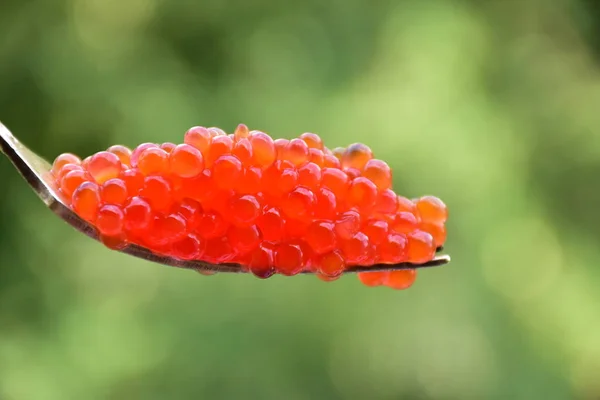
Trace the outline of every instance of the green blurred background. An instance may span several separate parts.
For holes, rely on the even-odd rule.
[[[0,5],[0,119],[24,142],[48,159],[68,150],[84,156],[117,143],[133,146],[145,141],[181,141],[184,130],[194,125],[217,126],[231,132],[240,121],[278,137],[292,137],[306,131],[318,132],[332,148],[362,140],[395,169],[394,189],[409,197],[433,193],[446,201],[451,211],[447,249],[454,259],[450,266],[421,272],[415,286],[406,292],[367,288],[350,276],[330,284],[310,277],[259,279],[243,276],[205,277],[144,262],[109,250],[75,232],[47,211],[6,159],[1,161],[0,230],[0,400],[135,399],[600,399],[600,187],[596,184],[600,171],[600,5],[597,0],[404,1],[330,0],[281,1],[269,0],[1,0]]]

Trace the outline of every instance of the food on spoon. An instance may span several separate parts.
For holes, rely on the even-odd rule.
[[[233,134],[227,134],[219,128],[193,127],[185,133],[183,143],[145,143],[132,150],[118,144],[82,160],[73,154],[61,154],[54,162],[52,172],[64,200],[79,216],[95,226],[104,243],[115,249],[131,243],[148,248],[155,253],[184,260],[201,260],[212,263],[236,262],[260,278],[267,278],[276,273],[293,276],[309,268],[325,281],[335,280],[348,266],[405,263],[423,264],[433,259],[437,248],[443,245],[446,239],[447,208],[441,200],[430,195],[412,201],[392,191],[392,172],[387,163],[374,157],[370,147],[357,143],[344,148],[328,149],[317,134],[307,132],[294,139],[275,139],[262,131],[251,131],[244,125],[239,125]],[[358,273],[361,282],[368,286],[384,285],[397,289],[409,288],[416,278],[416,270]]]

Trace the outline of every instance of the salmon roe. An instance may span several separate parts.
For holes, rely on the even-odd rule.
[[[65,175],[70,172],[75,170],[84,171],[83,167],[81,165],[77,164],[72,164],[68,163],[70,164],[65,164],[60,170],[56,172],[55,176],[57,183],[61,183],[60,182]]]
[[[282,147],[280,154],[280,158],[288,160],[295,166],[300,166],[309,161],[309,148],[307,144],[303,139],[296,138],[289,141],[286,145]]]
[[[127,201],[128,197],[127,187],[124,181],[118,178],[114,178],[107,181],[102,185],[101,190],[101,197],[103,202],[107,204],[122,205]]]
[[[342,154],[341,157],[342,166],[345,168],[354,168],[358,170],[362,170],[365,166],[373,157],[373,153],[369,147],[361,143],[355,143],[346,148]]]
[[[169,154],[164,150],[158,147],[152,147],[141,152],[137,161],[137,169],[144,175],[165,175],[169,169]]]
[[[384,190],[390,188],[392,185],[392,175],[391,170],[387,163],[381,160],[375,159],[370,159],[364,166],[362,172],[362,176],[372,181],[376,185],[379,190]]]
[[[204,160],[201,151],[190,145],[186,144],[181,144],[172,149],[169,155],[169,163],[170,173],[181,178],[192,178],[201,174],[204,168]]]
[[[127,231],[132,232],[139,232],[141,233],[148,228],[152,219],[152,209],[149,203],[138,196],[130,198],[124,208],[124,226]]]
[[[409,270],[389,271],[391,272],[386,273],[383,283],[387,286],[399,290],[408,289],[414,283],[416,279],[417,271],[413,269]]]
[[[253,150],[253,163],[258,166],[263,167],[269,167],[276,159],[276,151],[273,139],[270,136],[263,132],[257,131],[252,131],[249,136],[249,140]]]
[[[75,155],[70,153],[65,153],[58,156],[53,163],[51,171],[55,176],[68,164],[81,165],[81,159]]]
[[[74,192],[72,198],[72,206],[75,212],[82,218],[90,222],[94,222],[97,216],[97,212],[101,201],[100,193],[100,189],[96,183],[92,182],[83,182]]]
[[[212,176],[217,187],[221,189],[233,189],[242,175],[243,167],[241,161],[236,157],[232,155],[223,155],[215,160],[212,171]]]
[[[119,158],[120,162],[126,166],[130,166],[131,162],[131,155],[132,153],[130,149],[125,146],[119,145],[115,145],[108,148],[107,151],[114,154]]]
[[[110,179],[118,177],[118,176],[121,171],[121,162],[119,158],[116,154],[105,151],[97,153],[91,157],[86,167],[87,171],[96,182],[96,183],[101,184]]]
[[[236,129],[234,133],[234,138],[236,141],[247,138],[249,135],[249,131],[248,127],[244,124],[239,124]]]
[[[325,254],[319,258],[318,265],[319,263],[318,272],[326,277],[337,277],[341,275],[346,267],[345,263],[346,263],[344,256],[338,251],[332,251],[332,252]]]
[[[129,243],[144,246],[155,253],[183,260],[201,260],[212,263],[234,262],[262,280],[276,274],[290,276],[309,271],[325,282],[336,280],[350,267],[405,263],[422,264],[434,259],[436,250],[446,242],[448,209],[438,197],[425,196],[412,200],[398,194],[392,189],[392,171],[388,164],[374,157],[372,150],[362,142],[329,150],[317,134],[308,132],[291,139],[274,139],[268,134],[240,124],[231,135],[216,127],[192,127],[183,135],[183,143],[142,143],[133,150],[121,145],[115,145],[82,160],[74,154],[61,154],[53,163],[51,172],[65,201],[78,215],[96,228],[103,243],[110,248],[121,249]],[[365,286],[386,286],[396,289],[408,289],[416,280],[416,270],[408,269],[388,272],[360,272],[357,277]]]
[[[251,273],[252,273],[259,278],[266,279],[270,277],[275,274],[276,270],[274,266],[273,254],[272,250],[266,247],[260,245],[252,254],[248,267]]]
[[[113,205],[103,205],[98,211],[95,224],[99,232],[107,236],[117,236],[122,232],[124,219],[123,211],[120,207]]]
[[[304,141],[310,149],[315,149],[322,150],[323,148],[323,144],[322,140],[318,135],[314,133],[307,132],[300,135],[299,138],[300,139]]]
[[[201,127],[193,127],[186,132],[184,136],[184,143],[194,147],[200,151],[204,155],[206,155],[212,140],[212,135],[207,128]]]

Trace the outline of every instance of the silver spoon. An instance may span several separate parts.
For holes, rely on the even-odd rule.
[[[93,226],[81,218],[65,204],[60,195],[50,171],[51,165],[18,141],[16,137],[0,122],[0,145],[1,149],[22,176],[50,210],[77,230],[98,241],[100,240],[96,230]],[[155,254],[148,249],[134,244],[129,244],[123,248],[118,249],[118,251],[153,262],[169,266],[195,270],[199,272],[212,272],[243,273],[247,272],[241,265],[233,263],[213,264],[207,262],[194,260],[190,261],[167,257]],[[439,266],[450,262],[450,257],[446,255],[441,255],[426,263],[420,264],[401,263],[397,264],[379,264],[371,266],[355,266],[347,268],[344,273],[402,270]],[[303,271],[302,273],[310,274],[314,271]]]

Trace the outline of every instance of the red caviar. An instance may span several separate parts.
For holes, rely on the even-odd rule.
[[[249,135],[249,131],[248,127],[244,124],[239,124],[234,133],[234,137],[236,141],[247,138]]]
[[[445,225],[442,223],[420,223],[420,229],[428,233],[433,237],[434,243],[436,247],[440,247],[444,245],[446,239],[447,233]]]
[[[323,168],[322,175],[321,184],[325,187],[329,189],[333,192],[337,199],[345,199],[347,194],[348,188],[348,182],[349,178],[345,172],[339,169],[335,168]]]
[[[358,273],[358,278],[364,285],[372,287],[383,285],[388,276],[389,272],[366,272],[362,273]]]
[[[260,243],[260,232],[255,225],[241,227],[232,225],[228,231],[228,239],[231,245],[237,254],[238,255],[243,255],[248,253],[255,249]]]
[[[236,185],[238,180],[242,177],[243,167],[241,161],[236,157],[232,155],[223,155],[216,159],[213,166],[212,173],[215,184],[222,189],[233,189]]]
[[[262,171],[259,167],[251,166],[244,169],[242,178],[238,180],[236,187],[236,191],[240,194],[258,194],[260,191],[260,187],[262,176]]]
[[[370,159],[365,165],[362,171],[362,176],[372,181],[376,185],[379,190],[384,190],[390,188],[392,185],[392,175],[391,170],[387,163],[381,160],[375,159]]]
[[[335,231],[337,236],[342,239],[349,239],[357,233],[360,228],[361,224],[360,219],[360,214],[354,210],[350,210],[340,214],[335,222]]]
[[[145,200],[139,197],[132,197],[124,207],[124,226],[127,231],[134,232],[142,232],[148,228],[152,219],[152,208]]]
[[[208,168],[212,167],[212,166],[219,157],[230,154],[233,148],[233,140],[228,136],[221,135],[213,137],[211,144],[206,151],[206,154],[204,158],[205,164]]]
[[[282,210],[287,217],[295,219],[311,218],[313,212],[314,196],[313,192],[306,188],[302,187],[298,187],[288,194],[286,199],[282,203]]]
[[[144,178],[143,174],[136,169],[127,169],[129,170],[122,171],[119,177],[125,183],[129,195],[136,195],[140,191],[144,184]]]
[[[60,183],[60,182],[65,175],[70,172],[76,170],[82,171],[84,170],[82,166],[78,164],[74,164],[68,163],[70,164],[65,164],[60,170],[55,173],[55,177],[58,183]]]
[[[321,169],[318,165],[313,162],[308,162],[298,169],[298,176],[297,183],[299,186],[303,186],[312,190],[318,189],[320,185],[321,177]]]
[[[330,190],[326,188],[321,187],[315,194],[314,217],[321,219],[334,220],[337,214],[337,200],[334,193]]]
[[[106,246],[118,249],[130,243],[141,245],[156,253],[184,260],[201,260],[213,263],[233,262],[241,264],[243,269],[263,279],[277,273],[290,276],[306,271],[314,272],[323,281],[336,280],[348,267],[410,262],[416,264],[428,262],[435,256],[436,247],[444,245],[446,238],[447,207],[439,198],[424,196],[412,201],[392,190],[392,171],[386,162],[375,158],[371,149],[360,142],[331,150],[324,146],[321,138],[313,133],[304,133],[297,138],[275,140],[265,132],[251,130],[241,123],[231,135],[217,128],[193,127],[186,132],[181,143],[143,143],[132,150],[116,144],[83,160],[72,154],[59,155],[53,164],[52,173],[66,202],[79,216],[93,224]],[[386,286],[405,290],[415,282],[415,269],[389,272],[364,272],[357,275],[366,286]]]
[[[417,271],[413,269],[414,270],[409,270],[391,271],[387,273],[384,279],[383,284],[394,289],[400,290],[407,289],[413,284],[416,279]]]
[[[391,229],[396,232],[405,233],[409,233],[413,231],[418,228],[418,219],[413,213],[402,211],[393,216],[390,225]]]
[[[227,230],[229,226],[227,222],[219,213],[213,211],[209,211],[202,214],[200,218],[197,230],[198,234],[203,238],[210,239],[218,237],[224,235]]]
[[[284,220],[279,210],[274,207],[269,208],[265,208],[262,214],[259,218],[257,222],[259,228],[262,233],[264,241],[275,242],[281,241],[284,235]]]
[[[337,158],[339,160],[341,160],[342,159],[345,152],[346,152],[346,148],[341,147],[337,147],[331,150],[331,154]]]
[[[325,154],[324,157],[323,163],[323,167],[334,168],[340,168],[340,164],[341,165],[339,160],[335,155],[331,154]]]
[[[322,150],[323,148],[323,144],[322,140],[318,135],[314,133],[307,132],[300,135],[299,138],[305,142],[309,148],[314,149]]]
[[[176,144],[169,142],[165,142],[160,145],[160,148],[169,154],[176,148]]]
[[[272,250],[261,245],[252,253],[248,267],[250,271],[256,276],[262,279],[266,279],[272,276],[276,272],[273,259],[273,254]]]
[[[309,161],[309,148],[307,144],[304,140],[297,138],[291,140],[283,147],[281,151],[280,158],[288,160],[295,166],[300,166]]]
[[[389,227],[386,221],[374,218],[366,222],[363,231],[369,238],[370,243],[376,245],[380,245],[386,239],[388,232]]]
[[[73,194],[72,201],[72,206],[75,212],[82,218],[93,223],[96,219],[99,206],[101,201],[100,194],[100,189],[96,183],[92,182],[84,182],[77,188]]]
[[[315,253],[321,254],[333,251],[336,247],[336,235],[334,229],[334,224],[328,221],[314,221],[308,228],[306,236],[307,242]]]
[[[107,236],[117,236],[122,232],[123,226],[124,217],[122,209],[120,207],[113,205],[103,205],[99,210],[97,214],[95,224],[99,232]]]
[[[309,148],[309,160],[313,163],[314,163],[320,167],[326,166],[325,165],[325,155],[322,150],[315,148]]]
[[[144,181],[143,187],[141,189],[139,194],[150,204],[153,209],[163,212],[169,209],[172,203],[172,197],[171,186],[168,180],[160,176],[149,176]]]
[[[369,147],[361,143],[356,143],[349,146],[341,155],[341,160],[343,168],[355,168],[359,170],[363,169],[369,160],[370,161],[373,157],[373,153]]]
[[[416,205],[420,217],[423,222],[432,223],[443,223],[446,221],[448,214],[447,209],[444,203],[439,199],[433,196],[424,196],[417,200]]]
[[[250,166],[253,158],[253,150],[251,142],[245,137],[236,142],[232,150],[232,154],[239,159],[242,164],[246,166]]]
[[[258,166],[263,167],[270,166],[276,159],[276,151],[273,139],[270,136],[263,132],[257,131],[252,131],[249,136],[249,140],[252,146],[253,152],[253,163]]]
[[[65,174],[62,178],[60,182],[60,188],[63,194],[69,197],[73,195],[74,192],[78,187],[89,179],[92,180],[88,173],[83,170],[74,170]]]
[[[149,148],[143,151],[139,156],[137,163],[137,167],[141,173],[147,176],[150,175],[165,175],[169,169],[169,154],[165,150],[158,148]]]
[[[81,159],[75,155],[70,153],[65,153],[58,156],[55,160],[53,164],[51,172],[56,176],[60,172],[62,168],[68,164],[72,164],[79,165],[82,163]]]
[[[327,277],[335,277],[340,276],[343,272],[346,266],[346,262],[344,256],[338,251],[332,251],[332,252],[325,254],[319,258],[318,265],[319,265],[318,270],[319,273]]]
[[[108,148],[107,151],[116,155],[119,159],[121,163],[127,166],[130,166],[131,160],[131,153],[132,153],[130,149],[124,146],[120,145],[115,145]]]
[[[424,263],[430,260],[434,257],[436,248],[433,236],[427,232],[418,230],[408,234],[408,261],[412,263],[419,264]]]
[[[127,187],[124,181],[118,178],[114,178],[107,181],[102,185],[101,190],[101,197],[103,202],[107,204],[122,205],[127,201],[128,196]]]
[[[362,232],[358,232],[350,238],[345,240],[342,240],[340,244],[341,246],[341,250],[348,264],[360,265],[366,260],[368,255],[369,241],[368,237]]]
[[[383,239],[379,247],[379,254],[381,258],[389,262],[393,263],[397,263],[406,262],[408,259],[407,246],[408,248],[408,241],[407,237],[403,234],[399,233],[390,233]]]
[[[212,135],[207,128],[201,127],[193,127],[186,132],[184,136],[184,143],[192,146],[199,150],[205,156],[211,143],[212,139]]]
[[[86,167],[87,171],[98,184],[101,184],[110,179],[118,177],[118,176],[121,171],[121,162],[118,156],[109,152],[105,151],[97,153],[91,157]]]
[[[231,219],[234,224],[242,227],[254,224],[259,216],[261,207],[259,202],[254,195],[245,195],[233,200],[231,204]]]
[[[191,260],[195,259],[199,257],[203,254],[205,242],[200,239],[195,233],[190,233],[185,236],[172,244],[172,252],[175,257],[185,260]]]
[[[375,212],[382,214],[393,214],[398,208],[398,196],[390,189],[386,189],[378,193],[377,198],[375,204]]]
[[[377,188],[373,182],[363,177],[356,177],[350,184],[348,192],[347,201],[350,205],[360,209],[369,210],[373,209],[376,204],[377,196]]]
[[[182,144],[175,147],[169,154],[169,166],[171,174],[184,178],[192,178],[201,174],[204,168],[204,161],[201,151],[187,144]]]
[[[281,274],[290,276],[295,275],[301,272],[304,265],[302,249],[298,245],[292,244],[282,243],[275,249],[274,262],[277,269]]]

